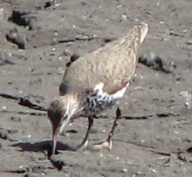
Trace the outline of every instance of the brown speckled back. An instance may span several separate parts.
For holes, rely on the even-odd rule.
[[[75,93],[79,92],[83,92],[95,87],[95,85],[100,83],[104,83],[104,91],[110,94],[115,92],[125,86],[130,80],[134,73],[136,67],[137,61],[137,52],[139,44],[142,43],[148,31],[148,25],[143,23],[142,24],[134,27],[129,34],[119,39],[112,42],[101,48],[97,50],[87,54],[81,57],[70,66],[67,70],[63,80],[65,84],[66,88],[66,92]]]

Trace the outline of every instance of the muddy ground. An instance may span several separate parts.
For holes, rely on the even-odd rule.
[[[83,138],[87,124],[87,119],[78,119],[69,126],[66,130],[77,130],[72,133],[68,132],[60,136],[60,153],[54,158],[59,159],[63,162],[62,170],[58,171],[47,157],[47,144],[50,144],[51,136],[51,126],[45,112],[31,109],[18,104],[18,100],[0,97],[0,113],[1,117],[0,130],[0,176],[4,177],[13,176],[47,176],[98,177],[102,176],[109,177],[125,176],[136,177],[165,177],[191,177],[192,171],[192,155],[191,151],[192,142],[191,97],[192,79],[191,75],[192,61],[192,12],[192,0],[163,0],[159,1],[143,0],[81,0],[58,0],[53,1],[37,0],[0,0],[0,89],[1,95],[6,93],[21,97],[25,96],[44,105],[48,105],[54,97],[58,95],[58,87],[64,72],[66,63],[73,54],[83,55],[102,46],[106,43],[126,33],[136,24],[142,21],[147,22],[150,27],[149,35],[140,49],[138,57],[148,53],[160,58],[167,66],[172,66],[171,73],[157,70],[139,63],[127,95],[120,105],[124,116],[128,118],[133,117],[132,121],[125,118],[121,120],[115,134],[112,151],[105,149],[95,152],[88,150],[81,152],[73,152],[62,148],[62,142],[72,145],[77,145]],[[115,109],[112,109],[104,114],[111,118],[106,119],[102,118],[95,121],[89,143],[95,143],[105,139],[112,125]]]

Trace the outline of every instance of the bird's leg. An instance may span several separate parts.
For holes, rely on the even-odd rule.
[[[76,149],[77,150],[83,150],[87,147],[88,143],[89,134],[94,121],[93,117],[89,116],[88,119],[88,128],[85,136],[82,142]]]
[[[112,149],[112,138],[114,134],[115,128],[117,127],[118,123],[118,121],[121,117],[121,111],[119,107],[118,107],[116,111],[116,117],[113,123],[112,129],[111,130],[106,141],[107,141],[109,145],[109,149]]]
[[[94,147],[94,149],[99,149],[104,148],[104,147],[109,149],[110,151],[112,148],[112,138],[114,134],[115,128],[117,127],[118,123],[118,121],[121,117],[121,111],[119,107],[118,107],[116,111],[116,117],[113,123],[112,128],[106,140],[106,141],[103,142],[99,144],[96,144]]]

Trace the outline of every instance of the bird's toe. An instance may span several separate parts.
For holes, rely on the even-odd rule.
[[[110,150],[112,149],[112,141],[110,140],[106,140],[106,141],[99,143],[95,144],[93,147],[94,150],[99,150],[104,148],[108,148],[106,149]]]

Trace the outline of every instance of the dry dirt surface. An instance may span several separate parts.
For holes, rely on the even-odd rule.
[[[81,177],[118,177],[122,176],[135,177],[192,177],[192,135],[192,112],[191,108],[192,80],[191,74],[192,64],[192,0],[163,0],[159,1],[143,0],[58,0],[53,1],[43,0],[0,0],[0,7],[0,116],[0,177],[33,176],[47,176],[54,177],[58,176]],[[51,140],[51,126],[45,111],[28,108],[25,101],[30,100],[45,106],[49,105],[52,99],[59,94],[58,87],[61,81],[68,61],[73,54],[83,55],[98,48],[128,32],[133,26],[142,21],[148,23],[150,27],[149,33],[140,51],[138,56],[145,65],[139,63],[127,95],[120,105],[124,117],[120,121],[115,133],[112,150],[103,149],[99,151],[86,150],[82,152],[68,151],[65,145],[78,145],[84,136],[87,126],[87,119],[79,119],[73,122],[60,137],[58,149],[60,153],[49,159],[47,155]],[[95,143],[104,140],[110,130],[115,113],[115,108],[104,113],[102,117],[96,120],[90,137],[90,143]]]

